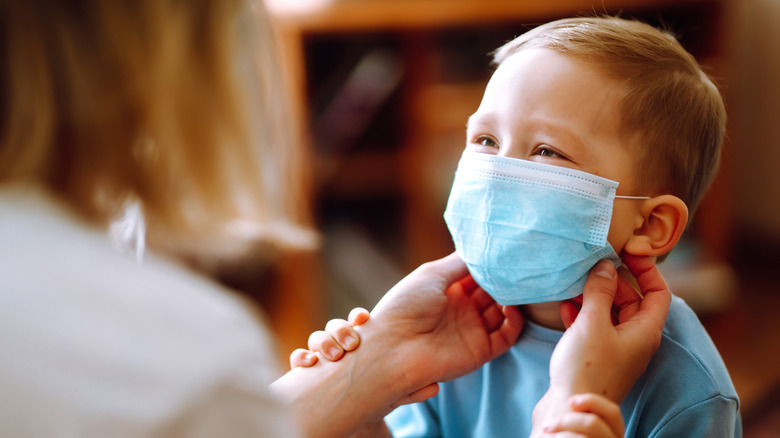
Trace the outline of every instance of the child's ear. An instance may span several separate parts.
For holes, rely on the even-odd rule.
[[[665,254],[671,250],[681,237],[688,220],[688,210],[686,204],[680,199],[672,195],[662,195],[643,201],[639,211],[643,218],[642,225],[634,229],[633,233],[623,249],[628,253],[636,255],[657,256]]]

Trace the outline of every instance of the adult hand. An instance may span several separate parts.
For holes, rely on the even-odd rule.
[[[299,412],[300,425],[308,436],[344,436],[367,424],[381,424],[382,417],[397,405],[431,397],[438,389],[435,382],[453,379],[474,370],[506,351],[516,341],[524,322],[518,307],[500,307],[470,277],[463,262],[453,254],[440,260],[424,264],[392,288],[375,307],[367,323],[354,327],[361,337],[361,346],[335,362],[319,360],[313,367],[295,368],[273,383],[272,390]]]
[[[602,395],[619,404],[644,370],[660,344],[663,328],[671,301],[671,294],[665,281],[649,258],[624,254],[623,261],[636,279],[642,295],[641,297],[627,280],[619,276],[611,263],[603,261],[596,265],[589,275],[584,291],[581,308],[578,312],[574,302],[562,303],[561,313],[565,323],[569,326],[553,352],[550,364],[550,388],[536,408],[534,414],[534,424],[542,422],[551,415],[557,413],[570,395],[589,392]]]
[[[423,384],[454,379],[477,369],[484,364],[508,350],[518,338],[523,326],[523,318],[518,306],[500,306],[469,276],[465,265],[455,253],[437,261],[424,264],[400,282],[385,295],[371,312],[371,318],[365,325],[366,329],[372,323],[387,333],[391,333],[398,338],[398,353],[410,360],[410,368],[417,371]]]
[[[475,283],[470,274],[453,282],[453,278],[468,273],[459,258],[453,254],[446,258],[424,265],[393,288],[377,305],[373,312],[373,320],[384,315],[391,323],[385,328],[399,331],[400,335],[425,346],[426,355],[433,348],[448,355],[441,359],[447,363],[443,372],[436,381],[445,381],[472,371],[507,350],[516,340],[523,323],[522,313],[514,306],[507,308],[497,305],[489,295]],[[358,326],[369,320],[369,314],[365,309],[355,308],[350,313],[348,320],[333,319],[328,322],[325,329],[312,333],[308,342],[308,350],[298,348],[290,356],[291,368],[314,365],[318,360],[318,354],[331,361],[337,361],[347,352],[355,350],[360,343]],[[442,288],[449,284],[443,294]]]

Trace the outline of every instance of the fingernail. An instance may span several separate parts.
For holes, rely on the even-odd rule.
[[[331,359],[334,359],[339,356],[340,350],[334,347],[329,349],[328,348],[328,353]]]
[[[601,260],[596,266],[595,271],[595,275],[605,278],[610,279],[610,280],[615,278],[616,271],[614,265],[610,262],[605,260]]]
[[[344,339],[345,347],[346,348],[350,350],[354,348],[357,341],[354,337],[350,336],[348,336]]]

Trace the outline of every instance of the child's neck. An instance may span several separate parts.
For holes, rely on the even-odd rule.
[[[564,330],[565,328],[560,315],[560,301],[554,302],[530,304],[520,306],[523,313],[528,320],[544,327],[559,330]]]

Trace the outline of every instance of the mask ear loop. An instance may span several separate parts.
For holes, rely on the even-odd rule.
[[[630,196],[616,195],[615,198],[618,199],[638,200],[644,200],[651,199],[651,197],[647,196]]]
[[[641,291],[635,278],[631,272],[625,264],[621,263],[621,265],[617,268],[618,274],[622,278],[627,281],[633,290],[640,298],[640,299],[644,299],[644,296]]]

